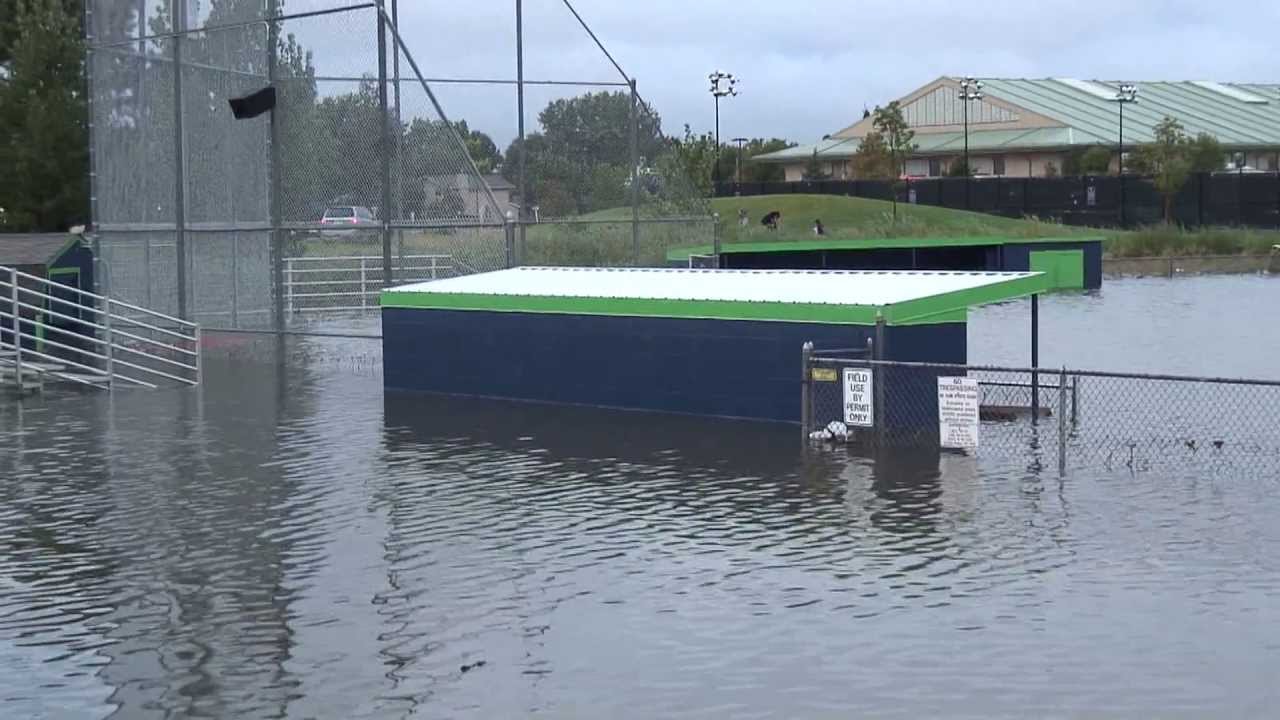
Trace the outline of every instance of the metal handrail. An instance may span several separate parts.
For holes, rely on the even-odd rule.
[[[65,380],[92,387],[96,387],[95,383],[89,381],[68,373],[53,371],[47,371],[48,374],[57,376]],[[28,372],[16,363],[10,364],[6,363],[0,364],[0,368],[12,368],[15,375]],[[37,375],[46,374],[46,371],[40,370],[32,370],[32,374]],[[14,347],[0,342],[0,350]],[[0,358],[0,362],[4,362],[4,358]],[[37,354],[31,351],[26,351],[32,354]]]
[[[54,377],[87,385],[112,387],[117,380],[133,385],[155,389],[157,385],[120,371],[123,367],[157,378],[163,378],[189,385],[199,385],[202,379],[202,366],[199,347],[201,332],[198,324],[7,267],[0,267],[0,290],[6,303],[0,313],[0,329],[12,336],[12,343],[1,343],[0,347],[12,351],[4,365],[13,368],[16,383],[21,390],[30,375]],[[61,349],[74,354],[75,360],[44,352],[44,347]],[[27,358],[41,359],[57,367],[34,362],[29,372],[23,361]],[[75,368],[92,374],[90,381],[62,368]],[[177,370],[168,372],[141,364],[143,357],[148,365],[160,364]],[[151,337],[156,334],[177,339],[177,343]],[[161,320],[172,328],[159,327],[152,318]],[[120,358],[120,353],[140,360],[133,362]],[[114,314],[122,310],[143,318]],[[124,325],[135,332],[116,328],[112,325]],[[66,293],[74,293],[75,300],[66,299]],[[50,323],[55,319],[63,321],[62,326]]]
[[[46,287],[57,285],[58,289],[74,292],[81,296],[104,302],[108,305],[106,309],[90,306],[79,305],[47,293],[42,293],[17,283],[18,291],[45,297],[51,300],[83,308],[91,312],[102,313],[110,313],[109,305],[117,305],[153,317],[160,318],[173,323],[180,327],[197,328],[198,324],[112,298],[69,286],[63,285],[11,268],[3,268],[8,270],[11,276],[32,280]],[[13,287],[14,281],[0,280],[0,287]],[[147,325],[135,320],[130,320],[140,325]],[[154,327],[159,331],[165,328]]]
[[[18,306],[37,312],[79,323],[89,328],[100,330],[106,330],[105,325],[88,321],[24,302],[19,301]],[[148,343],[155,346],[193,356],[198,355],[197,351],[190,350],[174,345],[167,344],[151,338],[147,338],[114,328],[113,333],[141,342]],[[97,338],[74,334],[68,330],[47,324],[41,321],[24,318],[23,322],[35,324],[36,326],[62,333],[75,335],[85,340],[103,345],[108,343]],[[186,340],[192,340],[192,336],[183,336],[158,328],[150,328],[162,332],[168,332]],[[151,327],[144,324],[143,327]]]
[[[112,377],[155,390],[157,386],[142,380],[119,374],[112,376],[107,375],[103,370],[87,365],[44,353],[40,351],[22,348],[20,352],[24,355],[29,355],[62,365],[66,365],[82,369],[98,375],[102,375],[104,380],[108,380]],[[99,357],[80,349],[65,345],[46,339],[44,343],[92,356]],[[14,347],[6,344],[5,347]],[[1,312],[0,316],[5,316]]]
[[[198,355],[198,351],[185,348],[175,345],[166,344],[154,339],[142,337],[119,329],[113,329],[113,334],[125,337],[133,340],[150,344],[157,347],[194,357]],[[116,347],[123,347],[117,344]]]
[[[375,260],[381,263],[382,255],[376,256],[316,256],[312,257],[300,256],[287,258],[287,260],[295,262],[315,262],[341,260]],[[437,258],[446,259],[451,259],[453,255],[445,254],[429,254],[425,255],[412,255],[396,256],[397,258],[408,259]]]

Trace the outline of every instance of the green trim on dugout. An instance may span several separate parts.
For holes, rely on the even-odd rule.
[[[829,239],[817,240],[725,243],[721,247],[721,254],[819,251],[826,250],[864,250],[978,246],[1020,244],[1056,244],[1102,242],[1104,238],[1097,236],[1071,236],[1024,238],[992,236],[970,236],[966,237],[917,237],[854,239]],[[714,251],[712,244],[670,249],[667,254],[667,262],[686,262],[691,255],[711,255]]]
[[[617,298],[388,291],[381,292],[380,302],[383,308],[616,316],[815,323],[824,324],[873,325],[881,313],[888,325],[923,325],[966,321],[968,307],[1005,301],[1049,291],[1049,278],[1042,273],[985,286],[950,292],[884,306],[805,303]]]

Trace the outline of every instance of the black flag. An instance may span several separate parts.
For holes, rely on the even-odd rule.
[[[276,103],[276,91],[274,87],[268,86],[245,97],[229,99],[231,110],[236,119],[247,119],[256,117],[274,108]]]

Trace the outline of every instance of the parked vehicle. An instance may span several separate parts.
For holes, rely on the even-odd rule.
[[[372,241],[377,239],[379,225],[369,208],[361,206],[330,206],[324,212],[320,221],[322,237],[350,239],[361,241]]]

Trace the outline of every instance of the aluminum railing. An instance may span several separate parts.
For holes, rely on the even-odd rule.
[[[284,278],[286,312],[290,314],[332,312],[370,312],[378,309],[384,274],[383,256],[294,257],[285,259]],[[393,258],[395,279],[399,283],[424,282],[454,275],[456,268],[451,255],[409,255]]]
[[[0,266],[0,367],[23,391],[30,377],[32,384],[42,384],[46,378],[111,389],[118,385],[154,388],[166,381],[186,385],[198,385],[203,380],[200,353],[201,328],[196,324],[125,302],[55,282],[8,267]]]

